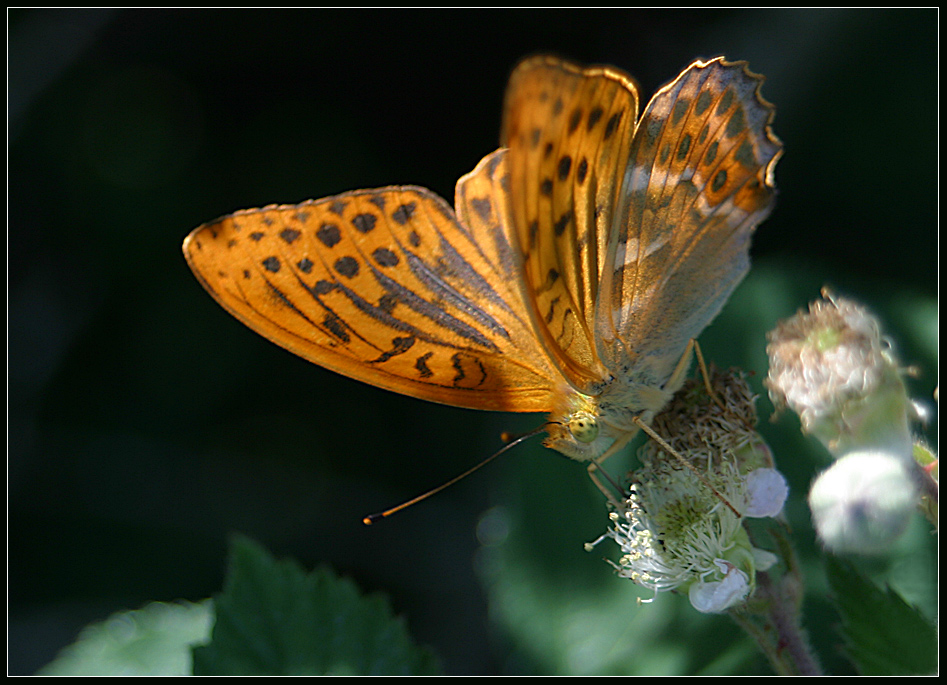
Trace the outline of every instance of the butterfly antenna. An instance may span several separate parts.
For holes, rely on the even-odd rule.
[[[501,442],[508,443],[518,441],[524,438],[530,437],[545,429],[545,426],[551,423],[559,423],[557,422],[548,422],[536,430],[535,429],[526,433],[512,433],[504,430],[500,435]]]
[[[478,470],[518,444],[529,438],[539,434],[545,430],[547,423],[532,431],[515,437],[495,453],[461,474],[434,488],[399,505],[381,512],[367,516],[363,520],[364,525],[371,525],[376,522],[436,494]],[[509,438],[509,434],[505,433],[503,435]]]

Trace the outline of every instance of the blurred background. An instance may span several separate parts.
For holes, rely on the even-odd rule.
[[[766,673],[769,667],[727,618],[698,616],[682,597],[667,596],[638,608],[635,587],[617,579],[601,557],[618,558],[617,549],[582,550],[607,524],[601,497],[578,465],[531,442],[431,500],[367,529],[360,519],[445,481],[498,449],[500,432],[530,430],[542,417],[488,414],[429,404],[359,384],[303,362],[240,325],[204,292],[185,264],[179,245],[191,228],[236,209],[316,198],[356,188],[401,184],[424,185],[452,201],[454,183],[498,144],[501,100],[509,71],[522,56],[546,50],[583,62],[612,63],[637,77],[647,97],[698,57],[744,59],[767,78],[762,93],[778,107],[774,129],[786,146],[777,174],[780,199],[754,241],[754,270],[701,341],[709,360],[753,371],[764,431],[793,487],[788,511],[807,573],[806,623],[830,670],[846,673],[804,500],[809,480],[828,463],[790,415],[768,423],[772,408],[760,384],[766,373],[765,332],[830,286],[876,311],[904,361],[919,367],[910,391],[930,408],[937,377],[938,248],[937,9],[927,10],[525,11],[8,10],[8,672],[27,675],[47,663],[88,623],[153,600],[203,599],[221,588],[228,533],[244,532],[278,554],[349,575],[367,592],[383,591],[419,641],[436,649],[448,674],[573,673],[609,674]],[[891,559],[873,562],[870,569],[928,612],[936,611],[936,540],[918,518]],[[936,448],[936,419],[925,430]]]

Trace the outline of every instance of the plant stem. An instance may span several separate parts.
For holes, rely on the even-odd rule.
[[[803,582],[800,568],[793,549],[787,538],[781,532],[774,532],[779,551],[786,565],[786,572],[777,581],[767,572],[757,572],[755,596],[742,610],[730,612],[731,617],[752,637],[769,660],[775,672],[780,675],[823,675],[817,656],[809,643],[807,634],[801,625],[801,611]]]

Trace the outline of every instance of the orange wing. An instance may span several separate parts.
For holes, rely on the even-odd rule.
[[[425,188],[407,186],[355,191],[293,206],[274,206],[241,211],[195,229],[184,242],[183,251],[195,275],[222,306],[250,328],[305,359],[355,379],[418,398],[466,408],[523,412],[549,412],[556,374],[534,336],[516,281],[518,277],[506,221],[506,196],[498,181],[506,174],[503,150],[490,155],[457,184],[458,208],[469,224],[460,223],[449,205]]]
[[[502,141],[509,149],[512,219],[524,258],[524,285],[538,334],[556,365],[578,391],[589,392],[590,386],[608,375],[600,364],[594,340],[594,313],[617,191],[625,171],[638,111],[638,91],[632,77],[612,67],[583,67],[544,55],[525,60],[513,71],[506,95]]]

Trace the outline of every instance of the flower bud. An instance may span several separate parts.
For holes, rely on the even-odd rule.
[[[916,507],[918,495],[918,483],[913,473],[913,463],[905,460],[899,455],[873,451],[851,452],[839,459],[816,479],[810,491],[809,502],[816,531],[823,544],[835,553],[875,554],[885,552],[905,529]]]
[[[770,358],[770,368],[766,384],[776,408],[788,406],[800,416],[803,431],[815,435],[836,458],[851,450],[870,448],[891,451],[910,457],[909,419],[914,414],[901,377],[901,372],[888,345],[881,337],[877,320],[862,307],[848,300],[828,297],[810,304],[808,313],[801,312],[779,324],[768,336],[767,352]]]

